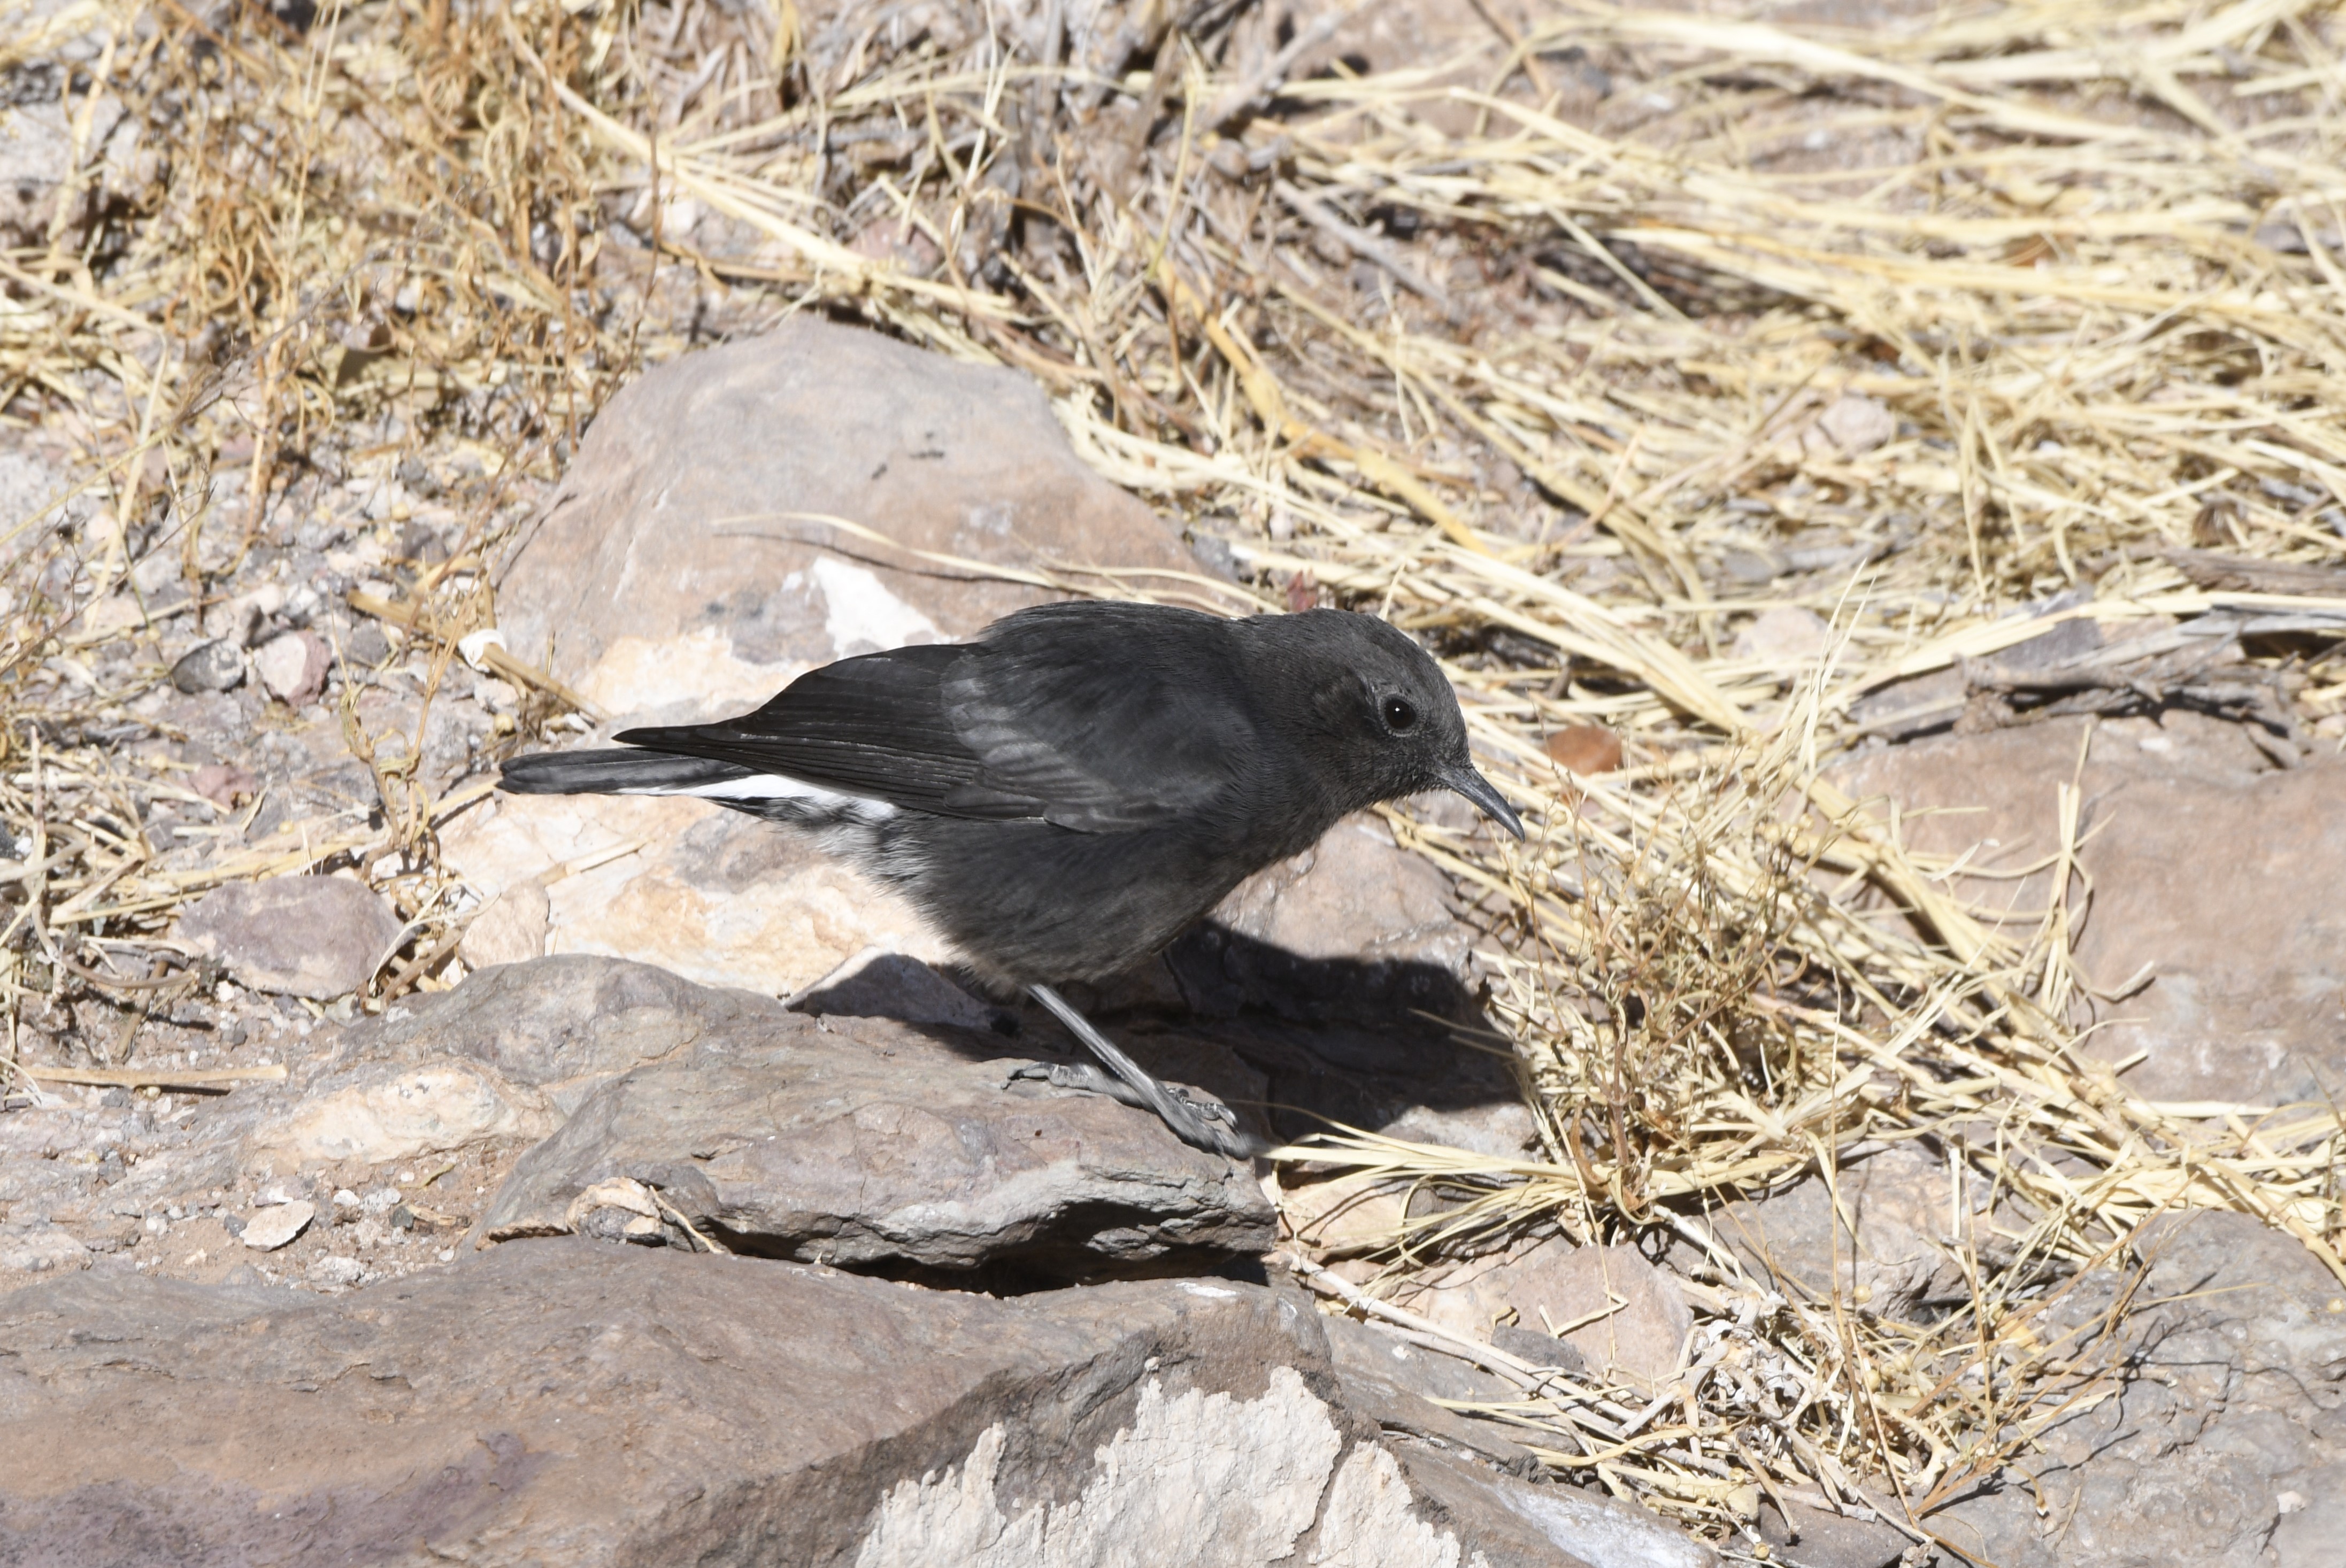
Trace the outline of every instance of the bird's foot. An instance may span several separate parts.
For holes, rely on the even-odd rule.
[[[1093,1064],[1078,1063],[1029,1063],[1013,1070],[1007,1082],[1044,1081],[1056,1087],[1103,1095],[1137,1108],[1152,1109],[1155,1104],[1146,1094]],[[1202,1116],[1235,1127],[1237,1117],[1229,1106],[1214,1099],[1199,1097],[1178,1084],[1165,1084],[1172,1097]]]
[[[1056,1087],[1102,1095],[1135,1108],[1157,1112],[1185,1143],[1234,1157],[1245,1157],[1252,1153],[1254,1141],[1237,1130],[1237,1115],[1226,1104],[1193,1095],[1179,1086],[1167,1084],[1164,1103],[1114,1074],[1090,1063],[1038,1063],[1025,1064],[1012,1071],[1005,1086],[1020,1082],[1046,1082]]]
[[[1097,1066],[1087,1063],[1035,1063],[1025,1064],[1012,1070],[1004,1087],[1021,1082],[1046,1082],[1055,1087],[1105,1095],[1136,1108],[1151,1109],[1150,1103],[1140,1092]]]

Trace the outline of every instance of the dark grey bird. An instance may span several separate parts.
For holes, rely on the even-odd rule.
[[[1400,631],[1370,616],[1325,609],[1231,620],[1164,606],[1084,601],[1029,608],[995,622],[969,645],[923,645],[845,659],[807,673],[756,712],[713,724],[627,730],[621,748],[528,755],[505,764],[500,787],[515,793],[688,794],[816,833],[825,847],[903,891],[984,982],[1029,992],[1116,1075],[1066,1066],[1024,1072],[1153,1108],[1187,1142],[1233,1155],[1250,1152],[1228,1108],[1175,1093],[1137,1065],[1062,999],[1055,985],[1107,979],[1164,947],[1252,872],[1307,849],[1346,813],[1433,788],[1456,790],[1520,838],[1519,820],[1472,761],[1457,697],[1431,657]]]

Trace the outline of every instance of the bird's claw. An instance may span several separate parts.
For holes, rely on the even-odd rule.
[[[1238,1123],[1235,1114],[1226,1104],[1216,1100],[1195,1097],[1178,1085],[1170,1085],[1173,1095],[1195,1110],[1201,1115],[1234,1128]]]

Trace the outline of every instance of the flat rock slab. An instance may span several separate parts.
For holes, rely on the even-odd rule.
[[[673,1057],[691,1046],[777,1011],[767,998],[700,985],[654,965],[603,957],[566,955],[483,972],[447,992],[403,998],[379,1017],[341,1030],[313,1072],[321,1078],[370,1066],[424,1067],[461,1061],[493,1070],[505,1081],[542,1093],[566,1114],[597,1085],[627,1070]]]
[[[1066,1278],[1140,1265],[1210,1262],[1267,1251],[1274,1242],[1275,1213],[1250,1168],[1180,1144],[1154,1116],[1099,1096],[1005,1081],[1022,1056],[997,1034],[873,1018],[809,1017],[771,1003],[748,1008],[677,1060],[631,1071],[588,1095],[557,1133],[524,1156],[479,1223],[480,1236],[495,1240],[607,1227],[594,1217],[597,1185],[630,1181],[658,1191],[668,1209],[737,1250],[853,1266],[958,1270],[1008,1264]]]
[[[505,1248],[464,1268],[334,1298],[84,1275],[0,1298],[0,1427],[45,1434],[0,1471],[8,1561],[91,1568],[302,1563],[616,1565],[684,1563],[1216,1568],[1310,1563],[1384,1568],[1704,1568],[1711,1554],[1647,1518],[1566,1488],[1522,1486],[1457,1459],[1386,1446],[1345,1403],[1311,1308],[1292,1293],[1218,1282],[1130,1283],[1005,1300],[918,1288],[789,1264],[542,1242]]]
[[[235,980],[251,989],[326,1001],[344,995],[365,984],[402,926],[381,897],[355,880],[338,877],[281,877],[256,882],[231,882],[206,893],[182,917],[178,934],[222,963]]]

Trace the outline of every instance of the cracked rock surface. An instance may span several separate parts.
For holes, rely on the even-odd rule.
[[[576,1229],[580,1197],[603,1181],[631,1180],[661,1193],[662,1207],[738,1250],[847,1265],[967,1271],[1002,1264],[1078,1277],[1109,1265],[1213,1263],[1269,1249],[1275,1216],[1260,1186],[1243,1167],[1181,1144],[1157,1121],[1103,1097],[1005,1080],[1025,1054],[994,1031],[798,1013],[766,999],[678,987],[669,1005],[694,1043],[668,1060],[634,1069],[588,1094],[553,1136],[525,1155],[479,1224],[488,1241]],[[610,966],[610,961],[548,961],[496,973],[510,993],[565,985]]]
[[[633,1564],[710,1560],[901,1567],[944,1563],[1177,1568],[1292,1562],[1413,1568],[1710,1568],[1712,1554],[1637,1512],[1565,1486],[1530,1486],[1419,1441],[1385,1438],[1350,1402],[1310,1303],[1292,1292],[1214,1280],[1134,1282],[994,1300],[774,1261],[607,1248],[560,1239],[517,1244],[443,1274],[344,1298],[85,1276],[0,1298],[0,1421],[58,1434],[0,1475],[13,1560],[105,1567],[169,1561]]]

